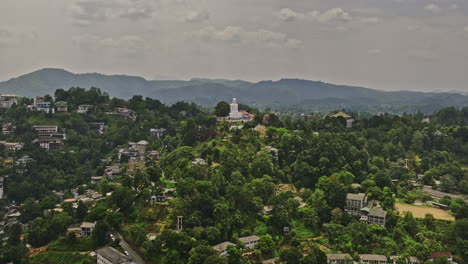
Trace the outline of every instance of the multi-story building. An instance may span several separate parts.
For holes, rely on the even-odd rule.
[[[43,148],[47,150],[62,150],[64,147],[64,143],[62,139],[50,138],[39,138],[41,139],[37,139],[41,148]]]
[[[257,247],[259,239],[259,237],[255,235],[251,235],[253,236],[242,237],[238,239],[244,244],[247,249],[251,249]]]
[[[18,104],[18,97],[17,95],[5,94],[0,94],[0,108],[10,108],[14,105]]]
[[[355,215],[360,215],[361,213],[361,209],[367,205],[367,198],[365,194],[363,193],[353,194],[355,193],[348,193],[346,198],[346,202],[344,210],[350,214]]]
[[[38,134],[40,136],[50,136],[58,133],[58,126],[50,125],[36,125],[32,127]]]
[[[55,113],[55,108],[53,107],[51,102],[47,102],[44,97],[35,97],[34,100],[33,108],[37,111],[41,111],[47,113]]]
[[[63,101],[60,101],[55,103],[57,113],[58,112],[67,112],[68,110],[68,105],[67,103]]]
[[[377,202],[373,201],[368,201],[367,196],[363,193],[354,194],[349,192],[347,195],[344,210],[350,214],[356,216],[360,216],[360,221],[364,222],[368,224],[376,224],[384,227],[385,225],[386,216],[387,212],[383,208],[379,207]]]

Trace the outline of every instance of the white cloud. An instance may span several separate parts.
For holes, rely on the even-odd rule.
[[[184,20],[186,22],[194,23],[198,23],[206,21],[210,19],[210,14],[209,12],[204,10],[205,11],[192,11],[188,12],[188,13]]]
[[[360,22],[361,22],[365,24],[375,24],[380,22],[380,19],[377,17],[361,17],[359,18]]]
[[[437,5],[433,3],[429,4],[424,7],[424,9],[433,13],[439,13],[441,10],[441,8]]]
[[[228,26],[225,28],[219,30],[212,26],[209,26],[188,34],[191,37],[207,40],[214,40],[228,42],[245,45],[256,44],[267,45],[271,47],[277,47],[298,48],[302,47],[303,43],[301,40],[289,38],[284,33],[271,31],[264,29],[259,29],[251,31],[245,29],[239,26]]]
[[[323,12],[318,11],[316,10],[306,13],[297,12],[288,8],[284,8],[279,12],[278,17],[282,20],[288,22],[299,20],[303,20],[313,22],[323,23],[344,22],[351,21],[352,19],[351,15],[347,12],[340,8],[335,8],[329,9]]]
[[[74,24],[83,25],[89,25],[95,22],[100,22],[115,18],[126,18],[134,21],[151,17],[154,11],[154,5],[155,1],[143,0],[75,0],[69,7],[70,18]]]
[[[103,52],[101,51],[115,51],[122,54],[130,54],[143,53],[149,48],[146,42],[142,37],[138,36],[131,35],[127,35],[116,37],[104,37],[93,35],[83,35],[79,36],[76,36],[72,38],[75,44],[82,48],[91,51]]]
[[[465,32],[468,32],[468,27],[467,25],[464,29]]]
[[[454,10],[458,9],[458,5],[456,4],[451,4],[449,8],[449,9]]]

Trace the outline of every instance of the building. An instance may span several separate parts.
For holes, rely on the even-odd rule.
[[[17,105],[18,103],[18,97],[17,95],[5,94],[0,94],[0,108],[10,108],[14,105]]]
[[[348,193],[346,199],[344,210],[350,214],[356,216],[360,216],[360,220],[368,224],[376,224],[384,227],[385,225],[386,216],[387,212],[378,206],[376,202],[367,200],[367,196],[363,193],[354,194],[352,193]]]
[[[228,246],[236,246],[235,244],[228,241],[224,242],[223,242],[217,245],[213,246],[213,249],[218,252],[220,256],[225,257],[228,255],[227,250]]]
[[[145,153],[147,146],[149,143],[146,141],[142,140],[136,143],[134,142],[129,142],[128,144],[130,149],[137,151],[139,155],[143,155]]]
[[[67,103],[63,101],[60,101],[55,103],[57,113],[58,112],[68,112],[68,105]]]
[[[151,136],[158,138],[156,139],[161,139],[166,131],[166,129],[164,128],[154,128],[150,129],[150,132]]]
[[[24,143],[20,142],[2,142],[5,148],[5,150],[10,151],[16,151],[20,150],[24,147]]]
[[[351,264],[354,262],[352,258],[349,254],[345,253],[341,253],[339,254],[327,254],[327,263],[330,264],[343,263],[347,264]]]
[[[392,260],[393,264],[421,264],[421,262],[418,258],[413,256],[409,256],[409,257],[405,259],[401,259],[401,256],[391,256],[390,259]]]
[[[430,257],[429,255],[429,260],[432,261],[433,261],[438,258],[447,258],[448,262],[453,263],[453,257],[451,253],[447,251],[443,252],[431,252]]]
[[[192,161],[192,165],[197,166],[206,166],[207,164],[207,163],[204,159],[200,158],[196,158]]]
[[[365,207],[361,209],[361,216],[360,221],[364,222],[368,224],[375,224],[380,226],[385,227],[385,223],[386,217],[387,212],[380,207],[378,207],[374,204],[373,203],[369,203],[368,207]]]
[[[112,180],[113,180],[120,175],[120,169],[119,165],[114,165],[112,166],[106,166],[105,170],[104,171],[104,175],[107,179]]]
[[[346,202],[344,210],[350,214],[353,215],[360,215],[361,213],[361,209],[367,205],[367,198],[365,194],[363,193],[354,194],[352,193],[348,193],[346,198]]]
[[[59,139],[51,138],[39,138],[41,139],[37,139],[41,148],[43,148],[47,150],[63,150],[64,146],[64,144],[63,140]]]
[[[41,111],[47,113],[55,113],[55,108],[53,107],[51,102],[47,102],[44,97],[36,97],[34,98],[33,109],[35,109],[37,111]]]
[[[101,181],[103,177],[101,176],[92,176],[91,179],[91,184],[96,185],[98,185]]]
[[[383,255],[364,254],[359,254],[359,263],[378,264],[387,264],[388,262],[387,257]]]
[[[336,118],[340,117],[343,117],[346,121],[346,128],[350,129],[351,128],[352,128],[355,121],[352,117],[352,116],[349,115],[343,112],[340,112],[331,116]]]
[[[94,251],[96,252],[97,260],[97,264],[130,264],[132,260],[131,258],[120,252],[114,248],[112,247],[105,247]]]
[[[82,222],[79,227],[80,227],[81,231],[81,236],[86,237],[86,236],[90,236],[95,227],[96,223],[88,222]]]
[[[2,126],[2,134],[5,135],[11,135],[16,127],[11,123],[3,123]]]
[[[85,105],[79,105],[78,108],[77,113],[84,114],[89,113],[87,112],[93,108],[93,105],[89,105],[83,104]]]
[[[244,244],[247,249],[251,249],[257,247],[259,239],[259,237],[255,235],[251,235],[253,236],[248,236],[239,238],[240,241]]]
[[[37,133],[38,135],[43,136],[51,136],[58,133],[58,126],[50,125],[37,125],[33,126],[33,128]]]
[[[104,122],[90,122],[89,125],[89,129],[92,131],[94,131],[100,134],[104,134],[106,126]]]

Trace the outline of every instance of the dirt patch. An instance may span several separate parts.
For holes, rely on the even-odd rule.
[[[448,211],[445,211],[437,208],[418,206],[411,205],[399,203],[395,203],[395,208],[399,213],[403,214],[403,212],[408,211],[412,213],[414,217],[419,218],[424,218],[426,213],[427,214],[432,214],[436,219],[454,221],[455,219],[454,217],[450,215]]]
[[[47,251],[47,246],[42,246],[44,247],[35,248],[30,250],[29,253],[29,257],[33,257],[34,256],[42,253],[46,253]]]

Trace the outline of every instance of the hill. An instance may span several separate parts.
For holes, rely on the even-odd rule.
[[[240,80],[208,79],[195,78],[188,81],[176,80],[147,80],[138,76],[116,75],[106,75],[95,73],[75,74],[62,69],[47,68],[17,77],[4,82],[0,82],[0,93],[11,93],[31,97],[38,95],[53,94],[55,90],[60,88],[81,87],[85,88],[98,87],[115,97],[129,98],[135,95],[157,98],[165,103],[173,103],[181,100],[194,102],[206,106],[212,106],[222,100],[229,100],[233,97],[239,98],[240,102],[261,108],[268,107],[279,110],[314,111],[326,111],[341,108],[345,108],[351,110],[377,112],[381,111],[398,112],[412,112],[417,111],[432,112],[444,107],[453,106],[457,107],[468,106],[468,96],[456,93],[430,93],[405,91],[389,92],[360,87],[330,84],[318,81],[313,81],[298,79],[283,79],[276,81],[263,81],[255,83]]]

